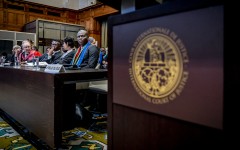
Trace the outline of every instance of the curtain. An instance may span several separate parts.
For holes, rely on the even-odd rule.
[[[108,32],[107,34],[107,21],[103,21],[102,24],[101,28],[102,26],[101,32],[102,30],[101,35],[101,47],[106,47],[104,48],[108,47],[107,38],[108,40],[107,36]]]

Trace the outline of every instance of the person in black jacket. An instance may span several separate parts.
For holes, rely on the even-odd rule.
[[[52,64],[62,56],[63,52],[61,50],[61,42],[57,40],[53,40],[51,46],[51,47],[48,52],[42,55],[39,59],[39,60],[44,62],[44,61],[48,63],[48,64]]]
[[[75,53],[74,44],[74,38],[70,37],[65,37],[63,41],[63,52],[64,52],[62,56],[58,59],[53,62],[53,64],[70,64]]]
[[[99,53],[98,48],[94,45],[91,44],[88,40],[89,34],[88,36],[88,31],[85,29],[81,29],[77,34],[77,38],[79,45],[79,47],[74,56],[71,62],[72,65],[78,65],[76,66],[82,69],[91,68],[95,68],[97,64],[98,60]]]

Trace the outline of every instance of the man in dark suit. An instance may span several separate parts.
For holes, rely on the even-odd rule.
[[[87,30],[83,29],[77,33],[77,38],[79,45],[79,47],[72,60],[71,64],[74,65],[78,65],[76,66],[82,69],[92,68],[93,69],[96,67],[98,60],[99,53],[98,48],[94,45],[91,44],[88,40],[89,36]],[[82,125],[84,124],[87,126],[91,124],[91,122],[92,114],[86,110],[83,106],[87,103],[87,100],[85,96],[87,94],[85,90],[88,88],[89,84],[89,82],[79,82],[81,83],[76,83],[76,87],[77,93],[80,93],[80,96],[78,100],[77,99],[76,110],[76,124],[80,124],[79,123]]]
[[[99,53],[98,48],[94,45],[91,44],[88,40],[89,34],[88,36],[88,31],[84,29],[81,29],[77,34],[77,38],[79,45],[79,47],[73,58],[71,62],[72,65],[77,65],[79,68],[83,69],[90,68],[95,68],[97,64]]]
[[[62,55],[63,54],[61,50],[61,45],[60,41],[56,40],[53,40],[51,46],[50,50],[39,58],[40,61],[44,61],[48,63],[49,64],[53,64],[56,60],[60,59],[60,58]]]

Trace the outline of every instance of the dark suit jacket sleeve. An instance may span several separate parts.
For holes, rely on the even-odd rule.
[[[88,49],[88,53],[87,51],[88,57],[87,55],[88,59],[84,59],[87,60],[83,62],[80,66],[80,67],[84,69],[85,68],[94,68],[96,67],[99,55],[99,52],[96,46],[95,45],[91,45]]]
[[[52,56],[50,60],[49,58],[46,62],[49,64],[56,64],[55,61],[59,59],[60,59],[61,55],[62,57],[62,52],[58,52],[53,55]]]
[[[76,51],[74,50],[69,53],[63,58],[57,60],[56,63],[63,64],[70,64],[73,58]]]
[[[47,53],[43,54],[43,55],[39,57],[39,61],[42,62],[46,62],[48,58],[48,54]]]

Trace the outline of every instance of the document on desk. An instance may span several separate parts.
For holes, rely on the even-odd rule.
[[[23,66],[30,67],[36,66],[36,62],[33,66],[33,63],[31,61],[30,63],[22,64]],[[39,67],[45,67],[49,64],[48,63],[44,62],[39,62]]]
[[[44,62],[39,62],[39,67],[45,67],[49,64],[48,63]],[[36,65],[37,64],[33,65],[36,66]]]

